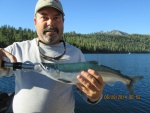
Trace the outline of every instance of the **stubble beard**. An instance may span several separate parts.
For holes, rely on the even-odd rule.
[[[48,44],[53,44],[58,43],[61,37],[59,35],[59,31],[56,27],[50,26],[49,26],[43,30],[43,32],[42,37],[45,43]],[[46,35],[47,31],[51,31],[52,33],[48,34],[47,33]],[[53,32],[54,32],[55,33],[53,33]]]
[[[53,44],[57,42],[59,42],[60,38],[58,35],[50,34],[52,35],[46,36],[44,33],[43,35],[43,39],[46,44]]]

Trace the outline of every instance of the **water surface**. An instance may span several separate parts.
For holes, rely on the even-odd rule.
[[[81,97],[76,94],[75,93],[76,99],[76,110],[75,108],[76,113],[150,113],[150,54],[85,54],[86,60],[95,60],[100,62],[100,64],[108,66],[115,69],[119,70],[124,74],[130,76],[139,75],[145,77],[140,82],[135,85],[134,95],[130,95],[128,91],[125,86],[121,83],[116,83],[114,87],[107,85],[105,85],[103,93],[103,98],[99,104],[95,105],[89,105],[81,99]]]
[[[76,92],[74,89],[76,101],[76,105],[75,112],[78,113],[150,113],[150,54],[85,54],[86,60],[95,60],[100,62],[100,64],[108,66],[115,69],[120,70],[123,74],[131,76],[138,75],[145,77],[140,82],[136,84],[135,88],[134,95],[130,95],[128,91],[124,85],[120,83],[116,83],[114,87],[107,85],[105,85],[103,93],[103,98],[99,104],[93,105],[87,104]],[[3,77],[1,78],[0,79],[0,91],[6,92],[9,93],[14,91],[14,77],[6,78],[8,77]]]

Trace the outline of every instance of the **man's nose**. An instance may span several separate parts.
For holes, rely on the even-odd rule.
[[[47,25],[51,26],[54,25],[54,21],[52,19],[48,19],[47,21]]]

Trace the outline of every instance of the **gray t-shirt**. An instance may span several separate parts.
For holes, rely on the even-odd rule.
[[[72,89],[72,85],[64,84],[53,80],[49,77],[45,75],[31,71],[27,72],[19,70],[15,71],[9,70],[9,73],[7,71],[7,74],[12,74],[11,72],[13,72],[14,73],[16,77],[15,82],[15,94],[13,102],[13,109],[14,113],[40,113],[38,112],[45,113],[74,113],[74,110],[75,102]],[[67,43],[66,44],[66,52],[64,56],[58,61],[47,61],[41,58],[39,54],[39,50],[37,46],[37,38],[34,38],[36,39],[20,42],[16,42],[6,48],[5,49],[16,57],[18,62],[21,62],[30,61],[34,63],[46,62],[55,63],[59,62],[60,63],[68,63],[85,61],[84,56],[80,50],[73,46]],[[45,55],[53,57],[61,55],[63,53],[64,49],[63,43],[61,43],[54,45],[49,46],[44,44],[40,43],[40,49]]]

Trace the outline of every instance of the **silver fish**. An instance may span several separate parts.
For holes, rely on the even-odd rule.
[[[114,85],[115,82],[121,82],[126,85],[127,89],[129,90],[130,94],[133,94],[134,90],[134,84],[140,81],[143,77],[144,76],[129,76],[123,75],[120,71],[112,69],[112,68],[106,66],[100,65],[99,64],[97,61],[87,61],[89,62],[72,63],[55,64],[51,63],[42,63],[40,66],[42,67],[42,71],[41,72],[46,75],[57,81],[64,83],[71,84],[75,84],[79,82],[77,79],[77,75],[81,75],[81,71],[83,70],[87,71],[88,69],[92,69],[96,71],[102,76],[103,80],[106,84],[113,85]]]
[[[57,81],[68,84],[75,84],[79,82],[77,79],[77,75],[80,75],[81,71],[83,70],[87,71],[88,69],[92,69],[96,71],[102,76],[103,80],[106,84],[108,84],[112,86],[117,82],[121,82],[126,85],[127,89],[129,90],[130,94],[133,94],[134,90],[134,84],[138,82],[143,78],[145,77],[141,76],[128,76],[124,75],[119,71],[106,66],[100,65],[99,64],[97,61],[93,61],[76,63],[64,63],[60,64],[48,63],[36,63],[34,64],[28,61],[24,63],[10,63],[2,61],[2,67],[13,68],[14,70],[18,69],[22,69],[26,71],[33,71],[44,74]]]

